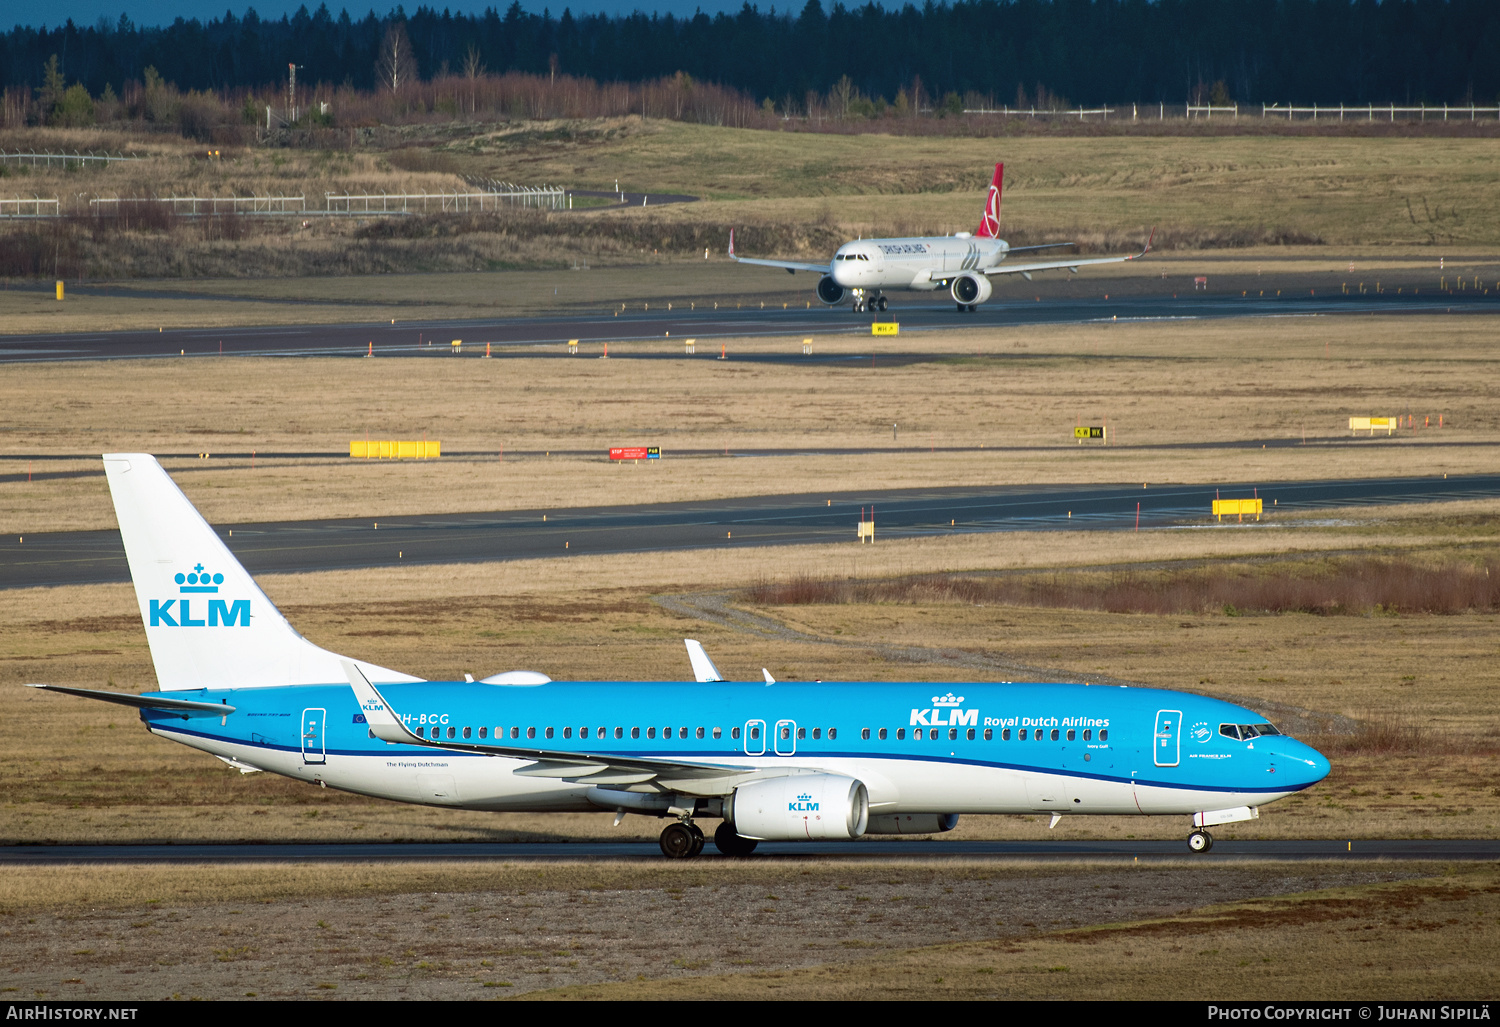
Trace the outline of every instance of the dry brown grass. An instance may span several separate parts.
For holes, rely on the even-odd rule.
[[[800,352],[800,339],[731,342],[727,362],[706,358],[676,362],[550,358],[263,361],[217,359],[8,366],[0,374],[0,402],[14,414],[2,446],[8,455],[136,450],[177,452],[336,451],[362,436],[442,439],[446,453],[468,450],[508,457],[400,464],[321,460],[247,464],[192,460],[169,465],[210,521],[352,516],[627,503],[780,492],[850,491],[908,486],[1107,481],[1202,482],[1491,471],[1500,370],[1491,345],[1492,318],[1302,319],[1278,323],[1273,336],[1260,321],[1020,328],[935,333],[883,343],[852,337],[815,337],[818,354],[876,354],[875,366],[735,362],[734,354]],[[102,476],[0,484],[0,533],[107,526],[113,521]],[[1347,438],[1347,416],[1407,412],[1448,426],[1355,445],[1299,445],[1288,449],[1130,448],[1246,438]],[[644,468],[612,466],[602,457],[607,447],[629,442],[661,444],[668,458]],[[1072,426],[1105,421],[1121,448],[1073,446]],[[798,454],[757,460],[723,459],[728,452],[781,448]],[[518,459],[516,451],[582,450],[600,455]],[[611,348],[616,352],[676,351],[666,340]],[[38,470],[97,469],[92,459]],[[818,456],[815,450],[853,447],[872,452]],[[1430,449],[1426,441],[1458,441],[1468,445]],[[323,402],[331,389],[346,402]],[[919,362],[898,359],[916,348]]]
[[[1184,999],[1235,1001],[1277,1000],[1488,999],[1493,993],[1492,968],[1500,953],[1500,878],[1493,867],[1457,868],[1441,877],[1342,888],[1191,909],[1178,916],[1034,936],[906,950],[860,962],[836,963],[809,969],[764,970],[703,978],[697,986],[720,999],[832,1000],[971,999],[1054,999],[1077,996],[1097,1000]],[[680,981],[642,980],[557,990],[527,997],[618,1000],[667,998],[681,989]]]

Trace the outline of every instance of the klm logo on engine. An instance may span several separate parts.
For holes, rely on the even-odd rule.
[[[815,812],[819,811],[819,802],[813,801],[810,793],[802,793],[793,801],[788,803],[788,812]]]
[[[964,710],[960,708],[965,698],[961,696],[955,696],[950,692],[943,696],[935,696],[931,698],[932,708],[911,709],[910,726],[978,726],[978,709]]]
[[[223,573],[209,573],[200,562],[188,573],[178,572],[173,578],[179,587],[180,598],[162,600],[150,599],[149,626],[184,627],[250,627],[250,601],[246,599],[228,600],[215,598],[203,600],[191,597],[217,594],[224,580]],[[200,605],[195,612],[194,605],[206,601],[206,610]]]

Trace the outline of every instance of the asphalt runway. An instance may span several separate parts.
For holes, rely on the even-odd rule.
[[[1500,858],[1500,840],[1325,840],[1217,841],[1209,854],[1190,854],[1184,841],[996,841],[867,839],[854,842],[762,843],[748,859],[838,858],[899,860],[949,858],[1018,861],[1040,860],[1112,862],[1154,862],[1191,860],[1195,863],[1341,861],[1492,861]],[[430,861],[635,861],[664,859],[656,841],[552,843],[322,844],[39,846],[0,846],[0,865],[116,865],[169,863],[218,864],[282,862],[348,863]],[[712,862],[725,859],[709,844],[700,858]]]
[[[938,302],[912,294],[893,294],[893,309],[879,316],[854,315],[848,307],[776,310],[724,304],[718,309],[637,310],[522,318],[466,320],[425,319],[396,322],[255,327],[0,336],[0,363],[234,355],[363,357],[372,350],[375,357],[483,357],[488,345],[500,357],[530,346],[558,347],[572,338],[587,344],[692,337],[706,344],[698,359],[714,359],[711,342],[753,336],[869,335],[871,320],[895,321],[904,328],[924,331],[1051,324],[1334,315],[1482,313],[1500,312],[1500,293],[1349,294],[1329,290],[1326,295],[1236,296],[1208,292],[1083,298],[1047,298],[1036,302],[992,301],[971,314],[957,314],[951,302]],[[731,354],[734,360],[826,364],[869,360],[868,355],[795,355]],[[632,359],[684,359],[680,353],[617,355]],[[108,287],[82,287],[79,294],[108,294]],[[455,356],[449,342],[456,337],[465,343]]]
[[[719,547],[847,542],[853,546],[861,513],[873,509],[878,539],[1021,530],[1130,530],[1136,527],[1188,530],[1276,530],[1275,512],[1403,503],[1426,503],[1500,496],[1500,474],[1150,487],[1097,485],[960,487],[756,497],[633,506],[496,512],[228,525],[216,526],[221,539],[252,574],[477,562]],[[0,537],[0,589],[129,581],[128,569],[118,531],[77,531]],[[1215,525],[1208,516],[1213,498],[1249,498],[1258,495],[1271,518],[1259,523]]]

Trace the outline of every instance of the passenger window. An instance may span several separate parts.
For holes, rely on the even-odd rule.
[[[805,740],[807,736],[806,731],[806,727],[798,729],[797,736],[799,740]]]
[[[566,739],[571,738],[572,734],[572,730],[570,726],[565,726],[563,730],[563,737]]]
[[[631,729],[630,735],[632,739],[639,739],[640,735],[640,728],[637,726],[633,726]]]
[[[419,726],[416,731],[416,735],[420,738],[425,737],[425,727]]]
[[[1058,741],[1060,738],[1060,734],[1059,729],[1053,728],[1050,733],[1050,737],[1052,741]]]
[[[579,735],[580,739],[587,739],[589,736],[589,728],[586,726],[579,728]]]
[[[861,728],[861,740],[869,740],[871,736],[871,732],[869,728]]]
[[[1018,739],[1023,741],[1028,739],[1028,730],[1023,728],[1019,730],[1018,735]]]
[[[1067,741],[1074,741],[1076,737],[1076,733],[1074,729],[1069,729],[1066,734]]]
[[[751,740],[758,740],[760,737],[760,726],[750,728],[749,736]]]
[[[837,735],[837,728],[828,728],[828,739],[832,740],[836,739]]]
[[[740,737],[741,731],[740,727],[737,726],[732,728],[731,733],[731,738],[737,741]]]
[[[878,730],[878,739],[883,741],[887,739],[887,728],[882,728]]]
[[[1101,729],[1099,732],[1099,741],[1103,742],[1108,740],[1108,729]]]
[[[966,734],[967,740],[974,740],[976,732],[974,728],[968,729]]]
[[[984,732],[984,740],[989,741],[993,740],[993,729],[986,728]]]
[[[623,728],[618,726],[614,730],[614,737],[617,739],[623,739]]]
[[[462,737],[465,739],[469,739],[472,735],[472,729],[468,726],[463,727]]]
[[[722,731],[720,727],[716,726],[712,729],[712,738],[717,740],[722,737]]]
[[[813,739],[818,740],[821,736],[821,728],[813,728]]]
[[[481,726],[479,729],[479,738],[484,740],[487,736],[487,726]]]
[[[898,729],[896,734],[897,740],[904,740],[905,734],[905,729]]]
[[[545,736],[548,740],[554,737],[554,729],[550,726],[545,729]]]
[[[519,739],[519,726],[512,726],[510,730],[510,737],[513,739]]]
[[[529,739],[534,739],[536,736],[536,730],[534,726],[527,727],[526,736]]]
[[[1083,736],[1083,740],[1087,741],[1091,740],[1092,736],[1092,729],[1085,729]]]
[[[685,726],[679,729],[679,739],[686,739],[689,734],[689,728]],[[698,731],[699,737],[703,736],[701,727]]]
[[[696,728],[696,738],[701,739],[705,738],[705,731],[704,727],[700,726]]]
[[[648,726],[646,734],[648,739],[654,739],[656,736],[656,728],[653,726]]]

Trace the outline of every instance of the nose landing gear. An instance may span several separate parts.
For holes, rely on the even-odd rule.
[[[868,296],[864,289],[854,289],[850,291],[853,296],[853,312],[857,313],[874,312],[885,312],[888,307],[888,300],[878,292]]]
[[[1187,840],[1189,849],[1195,853],[1205,853],[1211,850],[1213,846],[1213,837],[1207,830],[1197,829],[1190,833]]]

